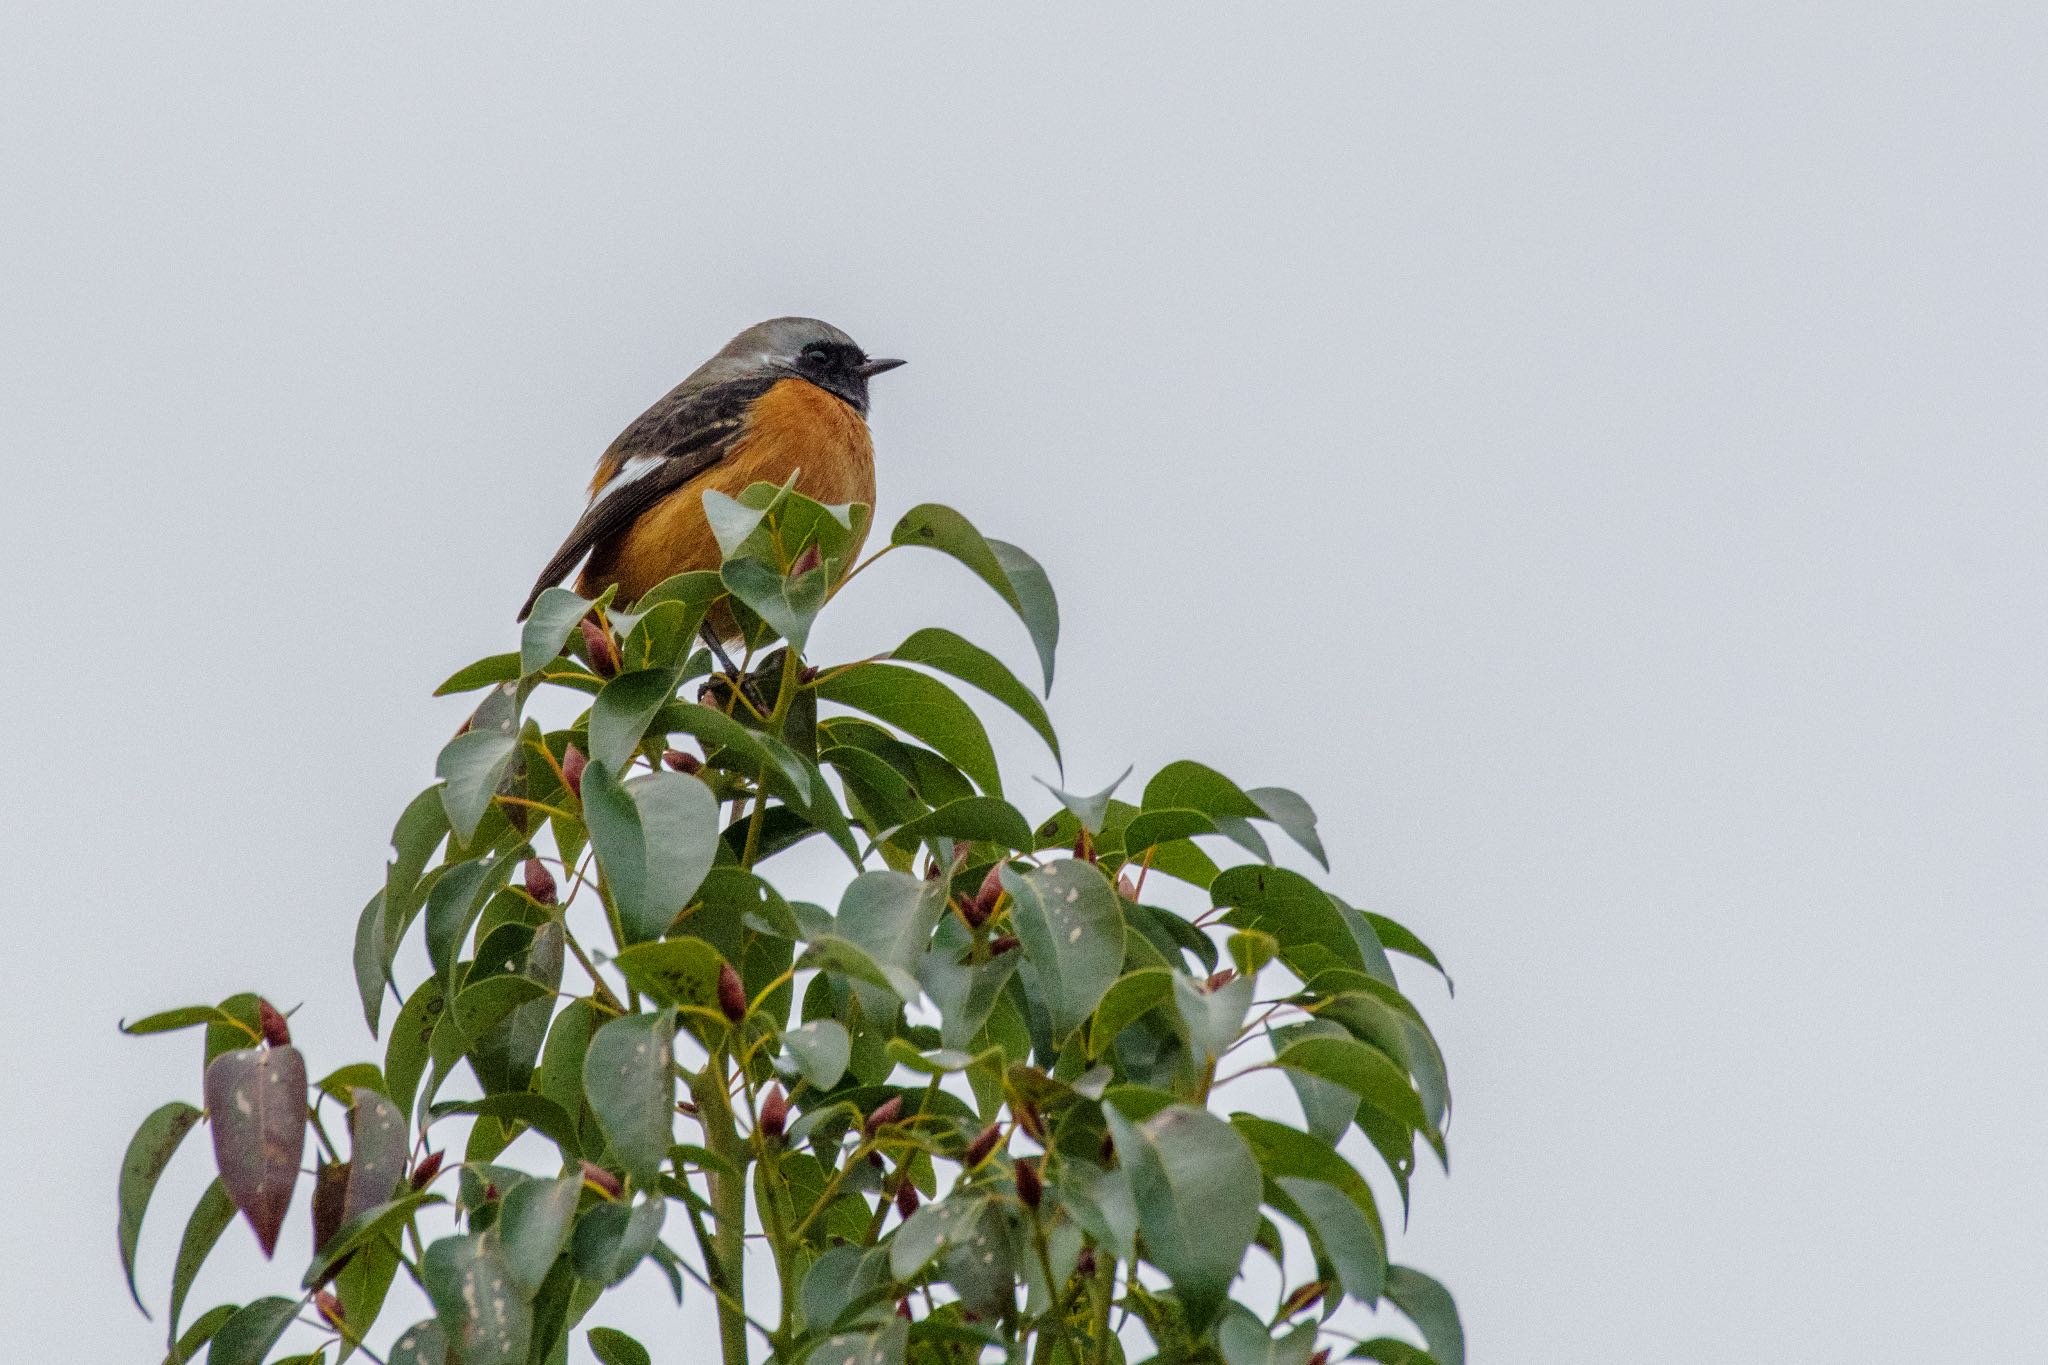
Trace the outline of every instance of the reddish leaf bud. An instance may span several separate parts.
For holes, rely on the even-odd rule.
[[[1105,1132],[1099,1143],[1098,1153],[1101,1164],[1112,1167],[1116,1162],[1116,1150],[1114,1140],[1109,1133]]]
[[[895,1204],[900,1216],[907,1220],[915,1213],[920,1203],[919,1192],[908,1179],[900,1181],[895,1193]]]
[[[315,1294],[313,1302],[319,1315],[334,1329],[339,1330],[343,1329],[345,1316],[342,1302],[332,1293],[324,1289]]]
[[[970,926],[977,927],[987,922],[997,907],[1003,892],[1001,873],[1006,863],[998,862],[989,869],[974,899],[964,907],[965,917]]]
[[[925,880],[936,880],[940,874],[940,868],[935,858],[927,857],[923,876]]]
[[[321,1163],[316,1171],[311,1207],[313,1231],[313,1246],[316,1253],[324,1249],[342,1223],[348,1184],[352,1169],[351,1162]]]
[[[897,1315],[906,1320],[911,1319],[911,1310],[909,1300],[905,1298],[899,1298],[896,1307]]]
[[[1042,1145],[1046,1142],[1047,1133],[1043,1118],[1033,1102],[1027,1100],[1012,1101],[1012,1111],[1020,1126],[1026,1134]]]
[[[1022,945],[1020,939],[1013,935],[1005,934],[999,936],[991,941],[989,947],[992,956],[998,956],[1018,948]]]
[[[1127,873],[1120,873],[1118,878],[1116,887],[1118,895],[1127,902],[1135,903],[1139,897],[1136,885]]]
[[[582,778],[587,761],[586,757],[578,747],[571,743],[566,747],[561,764],[563,776],[569,789],[580,799]]]
[[[483,1194],[483,1201],[487,1203],[497,1201],[501,1196],[501,1191],[495,1183],[487,1182]]]
[[[771,1140],[780,1141],[785,1131],[789,1106],[782,1088],[777,1084],[770,1087],[763,1097],[759,1110],[758,1125],[764,1136]]]
[[[1208,992],[1213,992],[1230,983],[1236,976],[1235,970],[1231,968],[1223,968],[1207,978],[1204,989]]]
[[[539,858],[529,858],[523,865],[524,886],[529,897],[541,904],[552,904],[556,902],[558,891],[557,884],[551,872]]]
[[[1019,1158],[1014,1167],[1015,1185],[1019,1199],[1027,1208],[1035,1211],[1040,1206],[1043,1196],[1043,1182],[1034,1162]]]
[[[410,1187],[416,1191],[425,1189],[439,1173],[444,1160],[444,1153],[440,1151],[428,1151],[417,1163],[410,1177]]]
[[[618,673],[619,661],[617,650],[609,631],[595,620],[587,616],[579,623],[591,668],[599,677],[610,678]]]
[[[900,1117],[903,1109],[903,1101],[901,1095],[894,1095],[879,1105],[866,1118],[863,1129],[866,1134],[872,1135],[882,1127],[894,1122]]]
[[[822,563],[822,554],[818,545],[814,542],[803,550],[792,565],[790,572],[790,577],[799,577],[820,567]]]
[[[288,1046],[291,1041],[289,1027],[285,1017],[267,1001],[259,998],[258,1011],[261,1031],[264,1041],[274,1048]]]
[[[664,752],[663,759],[665,766],[674,771],[693,775],[701,771],[702,763],[696,756],[681,750],[669,749]]]
[[[623,1194],[623,1184],[619,1177],[608,1170],[585,1159],[580,1164],[580,1172],[584,1183],[609,1199],[616,1200]]]
[[[1321,1281],[1310,1281],[1300,1286],[1286,1297],[1280,1306],[1279,1317],[1285,1318],[1304,1311],[1318,1301],[1323,1295],[1324,1286]]]
[[[986,1159],[995,1149],[1000,1142],[1002,1131],[1000,1123],[991,1123],[975,1137],[964,1152],[961,1160],[964,1167],[971,1169]]]
[[[1328,1365],[1331,1358],[1331,1348],[1319,1348],[1310,1358],[1307,1365]]]
[[[1096,861],[1094,850],[1088,833],[1085,827],[1078,831],[1073,848],[1074,857],[1093,863]]]
[[[799,671],[799,682],[805,686],[815,682],[820,670],[814,665],[803,665]]]
[[[1075,1269],[1077,1274],[1085,1278],[1091,1278],[1096,1274],[1098,1269],[1093,1247],[1084,1246],[1077,1257]]]
[[[731,1023],[738,1024],[745,1018],[748,1011],[748,1002],[743,982],[731,963],[721,962],[718,976],[717,991],[720,1010]]]

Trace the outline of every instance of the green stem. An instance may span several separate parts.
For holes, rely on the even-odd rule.
[[[718,1310],[723,1365],[749,1365],[744,1306],[744,1239],[746,1216],[746,1171],[749,1154],[736,1129],[723,1072],[723,1052],[714,1054],[703,1070],[690,1076],[690,1089],[699,1109],[699,1119],[709,1149],[732,1164],[732,1174],[716,1171],[709,1172],[713,1221],[712,1242],[722,1293]]]

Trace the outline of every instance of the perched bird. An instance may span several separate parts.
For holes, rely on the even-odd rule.
[[[841,330],[817,319],[785,316],[746,329],[624,430],[599,459],[586,510],[541,573],[518,617],[524,621],[542,592],[583,561],[576,591],[590,598],[617,584],[616,600],[625,607],[674,573],[717,568],[722,558],[701,504],[708,488],[735,496],[754,482],[781,484],[796,473],[795,490],[824,503],[874,502],[873,446],[866,421],[869,379],[906,362],[870,358]]]

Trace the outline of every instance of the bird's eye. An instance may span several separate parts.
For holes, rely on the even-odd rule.
[[[811,364],[824,365],[828,363],[830,358],[829,350],[821,344],[813,344],[803,348],[801,355],[802,359]]]

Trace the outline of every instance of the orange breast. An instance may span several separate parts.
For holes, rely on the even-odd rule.
[[[747,424],[724,459],[647,511],[617,541],[596,547],[578,583],[578,592],[590,597],[617,582],[618,601],[625,606],[674,573],[717,568],[721,557],[702,510],[702,493],[710,488],[734,497],[754,482],[781,484],[796,474],[795,489],[823,503],[874,502],[875,488],[872,443],[865,421],[851,406],[806,381],[785,378],[755,401]]]

